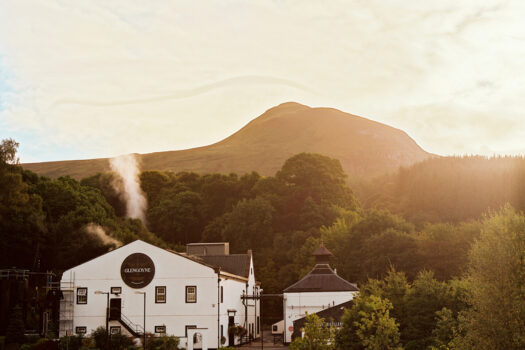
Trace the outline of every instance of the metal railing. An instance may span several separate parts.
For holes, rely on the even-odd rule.
[[[133,323],[130,319],[123,314],[121,312],[121,322],[127,326],[131,330],[138,334],[142,334],[144,333],[144,329],[142,325],[137,324]]]

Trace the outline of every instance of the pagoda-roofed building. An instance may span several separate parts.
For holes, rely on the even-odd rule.
[[[316,263],[313,269],[304,277],[284,290],[283,297],[284,333],[284,342],[288,343],[292,341],[292,334],[294,333],[293,322],[298,319],[305,317],[307,313],[312,314],[347,302],[353,299],[359,291],[356,285],[347,281],[339,276],[329,265],[329,260],[332,254],[322,243],[312,254],[316,258]]]

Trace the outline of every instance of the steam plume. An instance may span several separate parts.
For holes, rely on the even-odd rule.
[[[114,181],[112,185],[117,192],[122,195],[126,203],[126,216],[128,217],[141,219],[144,224],[145,222],[145,210],[147,206],[147,202],[139,182],[139,169],[136,158],[132,153],[127,155],[123,155],[110,159],[110,166],[119,178],[118,181]]]
[[[102,241],[105,245],[113,244],[115,247],[119,247],[123,244],[121,242],[112,237],[108,236],[102,227],[98,225],[92,223],[88,223],[84,228],[84,229],[87,233],[92,235],[96,237]]]

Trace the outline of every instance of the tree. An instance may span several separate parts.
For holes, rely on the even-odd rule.
[[[24,173],[21,167],[17,165],[18,159],[16,155],[18,143],[11,139],[0,142],[0,266],[12,266],[37,267],[33,258],[46,230],[42,208],[42,198],[37,194],[32,193],[29,186],[24,180]]]
[[[394,349],[398,350],[402,349],[399,342],[400,336],[397,323],[394,318],[390,317],[390,310],[392,310],[392,305],[387,299],[383,299],[377,296],[372,295],[368,296],[360,296],[354,299],[354,306],[350,309],[346,310],[342,318],[342,327],[335,336],[336,344],[338,349],[353,350],[363,349],[370,350],[385,350]]]
[[[191,242],[198,242],[201,238],[201,233],[203,226],[200,210],[202,199],[199,193],[188,191],[176,192],[174,191],[161,197],[157,205],[152,207],[148,211],[148,220],[153,231],[168,242],[185,244]]]
[[[19,163],[19,158],[16,156],[19,145],[15,140],[11,139],[3,139],[0,144],[0,167],[4,167],[6,165],[13,165]]]
[[[270,246],[273,238],[272,223],[272,216],[274,209],[271,204],[266,200],[260,197],[252,199],[244,199],[238,202],[230,213],[227,214],[226,223],[222,232],[222,237],[225,241],[229,241],[233,248],[238,251],[245,251],[256,246],[261,247],[266,247]]]
[[[9,319],[9,323],[6,332],[6,344],[18,344],[20,345],[24,343],[25,339],[25,327],[22,315],[22,310],[19,306],[15,306],[12,310]]]
[[[470,265],[468,275],[470,286],[470,292],[467,299],[471,307],[464,316],[460,325],[467,333],[460,339],[465,348],[480,349],[506,349],[511,350],[525,348],[525,290],[524,286],[525,276],[525,215],[516,213],[509,205],[497,213],[493,213],[484,219],[480,239],[474,244],[470,256]]]
[[[304,329],[302,330],[304,333],[303,337],[295,338],[290,345],[290,349],[295,350],[331,350],[335,348],[334,329],[331,327],[327,326],[324,319],[319,317],[317,314],[307,314]]]
[[[429,271],[421,271],[412,286],[406,297],[406,305],[405,324],[402,333],[402,339],[406,349],[420,349],[428,347],[432,342],[432,332],[436,326],[437,321],[435,313],[452,304],[452,300],[449,287],[446,283],[438,281],[434,278],[433,272]]]

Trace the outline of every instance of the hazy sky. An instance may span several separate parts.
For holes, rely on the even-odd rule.
[[[0,138],[12,137],[21,143],[20,154],[23,162],[100,157],[133,152],[141,153],[188,148],[213,143],[229,135],[269,108],[286,101],[296,101],[307,105],[333,107],[403,129],[428,151],[440,154],[525,154],[525,62],[525,1],[384,1],[228,1],[137,1],[1,0],[0,5]]]

